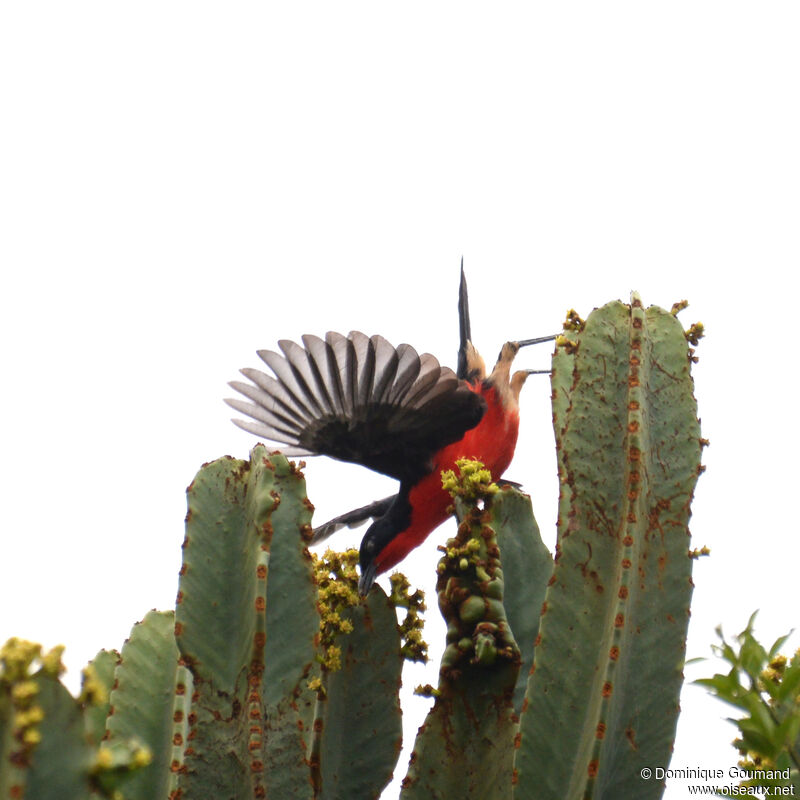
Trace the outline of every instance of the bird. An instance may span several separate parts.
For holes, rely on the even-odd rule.
[[[397,493],[339,516],[313,529],[311,544],[317,544],[344,527],[355,527],[372,519],[359,548],[359,593],[366,596],[379,575],[397,565],[447,519],[452,499],[442,487],[441,471],[453,469],[460,458],[479,459],[497,481],[512,461],[518,436],[520,391],[528,376],[550,370],[511,370],[513,360],[521,347],[554,340],[555,335],[505,342],[490,373],[472,342],[467,288],[462,259],[458,306],[460,342],[456,373],[428,353],[420,355],[408,344],[392,345],[380,335],[326,333],[325,337],[302,335],[302,345],[285,339],[278,342],[281,353],[268,350],[256,351],[274,375],[250,367],[239,370],[249,382],[234,380],[228,384],[246,399],[228,398],[224,401],[250,420],[232,419],[242,429],[276,443],[283,454],[290,457],[320,455],[358,464],[400,481]]]

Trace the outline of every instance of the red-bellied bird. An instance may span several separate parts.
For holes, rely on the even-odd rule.
[[[462,264],[459,298],[460,345],[456,374],[429,354],[419,355],[408,343],[394,347],[381,336],[352,332],[347,336],[330,332],[323,339],[309,334],[302,337],[303,346],[285,339],[278,342],[282,355],[265,349],[257,352],[275,376],[248,367],[240,372],[253,383],[234,381],[230,385],[252,402],[229,398],[226,402],[253,421],[233,420],[240,428],[277,443],[287,456],[325,455],[364,466],[399,480],[399,492],[340,516],[313,530],[312,545],[345,526],[354,527],[370,519],[374,520],[360,543],[360,593],[367,594],[377,575],[396,565],[447,519],[451,496],[442,488],[441,471],[454,469],[458,458],[480,459],[497,481],[512,461],[518,436],[520,391],[529,374],[548,370],[522,370],[511,373],[512,363],[520,347],[555,339],[551,336],[505,343],[491,372],[487,375],[484,361],[472,344],[466,283]]]

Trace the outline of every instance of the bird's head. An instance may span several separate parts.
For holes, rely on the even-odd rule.
[[[402,484],[400,491],[386,512],[371,524],[361,541],[359,559],[361,575],[359,582],[359,591],[362,596],[368,595],[377,575],[397,564],[406,553],[396,540],[397,534],[407,528],[411,521],[411,506],[408,500],[408,488]]]
[[[360,569],[359,592],[362,596],[367,596],[379,572],[378,564],[375,559],[381,549],[381,541],[386,538],[384,529],[386,525],[381,525],[382,520],[378,518],[370,527],[362,539],[360,547],[359,558]]]

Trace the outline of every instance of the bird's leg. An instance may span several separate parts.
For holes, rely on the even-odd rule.
[[[556,334],[523,340],[516,341],[517,348],[553,341],[557,338]],[[524,371],[525,375],[538,374],[550,374],[552,370],[535,370],[529,369]],[[524,383],[524,379],[521,379],[520,387]]]
[[[517,406],[521,389],[529,374],[540,374],[549,373],[549,370],[519,370],[511,374],[511,366],[520,348],[531,345],[556,340],[554,335],[524,340],[506,342],[502,347],[496,363],[490,377],[491,381],[500,393],[504,396],[506,405]]]

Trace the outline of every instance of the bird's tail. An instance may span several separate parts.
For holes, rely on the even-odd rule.
[[[469,370],[468,361],[468,345],[471,341],[471,330],[467,286],[463,266],[463,259],[462,257],[461,266],[458,307],[460,341],[457,364],[457,377],[463,380],[467,379]]]

